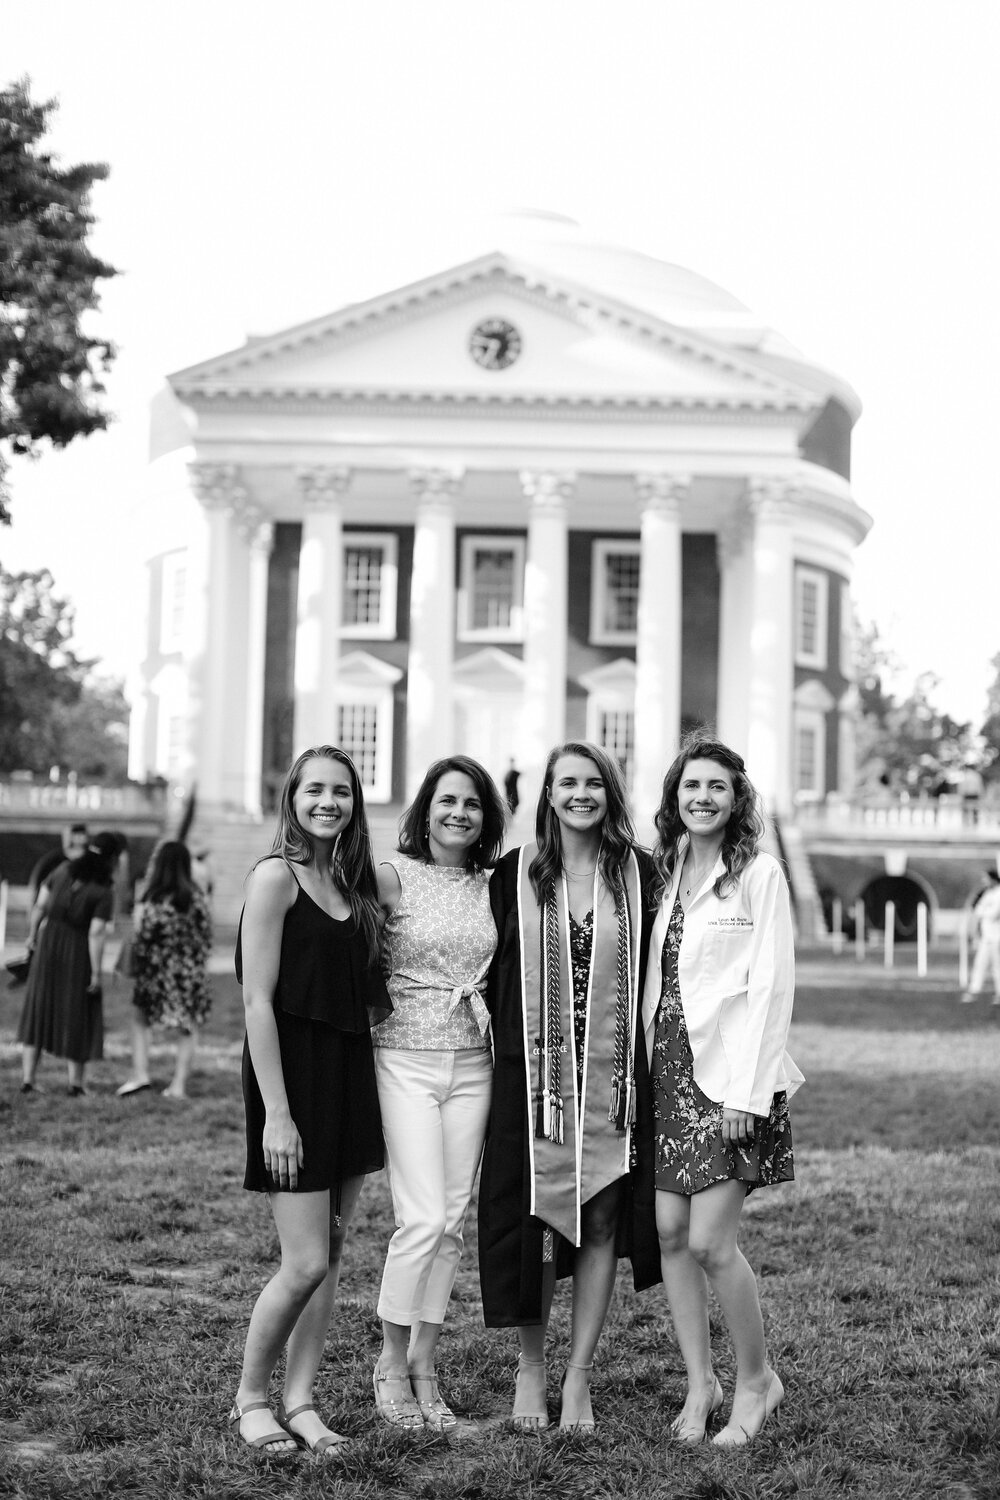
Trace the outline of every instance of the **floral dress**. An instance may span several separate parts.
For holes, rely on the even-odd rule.
[[[149,1024],[160,1024],[186,1032],[203,1025],[209,1014],[211,1002],[207,979],[207,961],[211,944],[211,923],[206,900],[199,891],[194,891],[188,911],[177,911],[170,900],[141,903],[137,917],[134,947],[134,1004]]]
[[[775,1093],[769,1116],[756,1118],[753,1140],[745,1148],[722,1140],[723,1105],[710,1100],[695,1083],[692,1056],[682,1005],[678,975],[678,958],[683,936],[684,913],[679,900],[674,905],[662,950],[662,990],[656,1021],[652,1066],[655,1144],[655,1188],[690,1195],[717,1183],[733,1179],[745,1182],[747,1190],[793,1179],[792,1135],[785,1092]]]
[[[569,917],[571,966],[573,989],[574,1015],[574,1047],[576,1064],[578,1109],[582,1100],[584,1067],[586,1052],[587,1013],[589,981],[593,936],[593,910],[578,922],[570,913]]]

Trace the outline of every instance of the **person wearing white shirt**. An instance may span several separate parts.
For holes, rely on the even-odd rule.
[[[978,927],[979,937],[968,990],[962,996],[963,1003],[973,1002],[983,993],[988,973],[992,976],[994,995],[993,1004],[1000,1006],[1000,875],[991,869],[988,873],[990,883],[977,898],[973,907],[974,921]]]
[[[795,989],[792,928],[788,885],[778,861],[758,848],[765,827],[740,755],[703,732],[688,737],[663,782],[654,858],[664,887],[651,938],[641,1017],[651,1074],[656,1184],[656,1219],[663,1278],[687,1377],[687,1398],[670,1431],[681,1443],[700,1443],[724,1397],[711,1360],[707,1286],[714,1290],[735,1348],[736,1382],[730,1417],[713,1441],[720,1447],[742,1446],[756,1435],[783,1398],[783,1386],[768,1360],[755,1275],[738,1246],[739,1217],[747,1194],[755,1188],[791,1179],[794,1173],[787,1099],[804,1079],[785,1050]]]

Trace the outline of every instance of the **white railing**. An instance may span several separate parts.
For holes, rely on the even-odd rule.
[[[162,789],[136,786],[115,787],[14,779],[0,782],[0,814],[38,812],[70,815],[89,814],[162,815],[165,804],[165,795]]]
[[[992,802],[968,804],[954,798],[922,799],[875,796],[856,800],[829,797],[824,803],[801,803],[795,808],[794,821],[803,829],[835,832],[874,831],[878,830],[936,834],[943,837],[967,836],[996,839],[1000,834],[1000,807]]]

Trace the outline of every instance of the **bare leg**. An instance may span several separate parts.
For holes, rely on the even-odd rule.
[[[324,1350],[335,1302],[342,1262],[342,1252],[364,1181],[363,1176],[345,1180],[341,1189],[340,1225],[335,1224],[333,1203],[330,1208],[328,1261],[327,1274],[309,1299],[294,1325],[287,1343],[283,1402],[286,1412],[313,1402],[313,1388]],[[327,1427],[315,1411],[306,1411],[295,1417],[290,1425],[312,1445],[326,1436],[340,1437]],[[325,1452],[334,1454],[339,1443],[328,1447]],[[275,1199],[289,1195],[274,1195]]]
[[[374,1380],[376,1406],[379,1413],[389,1424],[408,1430],[422,1428],[423,1420],[410,1380],[408,1357],[412,1331],[409,1326],[395,1323],[382,1318],[383,1348],[375,1367]]]
[[[69,1088],[84,1089],[85,1063],[69,1060],[67,1064],[67,1079]]]
[[[514,1425],[522,1431],[542,1430],[549,1426],[546,1397],[545,1341],[556,1284],[556,1268],[554,1260],[543,1265],[542,1278],[542,1322],[538,1325],[525,1325],[518,1328],[520,1350],[512,1418]]]
[[[33,1085],[36,1070],[41,1053],[41,1049],[35,1046],[23,1045],[22,1050],[22,1082],[29,1085]]]
[[[581,1218],[581,1244],[577,1252],[573,1278],[571,1347],[562,1389],[562,1411],[560,1423],[561,1428],[592,1427],[594,1423],[590,1397],[589,1375],[614,1288],[617,1271],[615,1238],[621,1203],[621,1182],[616,1182],[598,1193],[583,1206]]]
[[[178,1040],[174,1075],[170,1085],[163,1092],[166,1097],[185,1098],[188,1079],[192,1068],[197,1047],[198,1037],[198,1029],[193,1027],[190,1032],[181,1034]]]
[[[149,1029],[142,1013],[133,1006],[131,1021],[132,1066],[129,1078],[122,1087],[131,1092],[133,1086],[148,1085],[150,1081],[149,1068]]]
[[[765,1339],[755,1276],[737,1244],[738,1223],[746,1195],[745,1184],[733,1180],[704,1190],[691,1200],[690,1251],[707,1276],[720,1304],[734,1346],[737,1368],[736,1386],[730,1420],[715,1440],[721,1446],[743,1445],[761,1429],[768,1414],[776,1408],[783,1393],[780,1382],[767,1362]]]
[[[244,1352],[242,1374],[237,1394],[237,1404],[242,1408],[255,1401],[266,1401],[271,1377],[279,1357],[308,1303],[329,1273],[330,1192],[272,1193],[270,1200],[281,1247],[281,1260],[278,1270],[261,1291],[251,1316]],[[240,1433],[248,1442],[274,1428],[274,1418],[264,1409],[250,1412],[240,1423]],[[274,1452],[293,1448],[291,1438],[287,1444],[275,1445]]]
[[[656,1191],[656,1221],[660,1247],[661,1269],[677,1340],[685,1366],[687,1381],[687,1396],[682,1410],[671,1426],[672,1434],[680,1441],[695,1445],[704,1439],[709,1417],[722,1398],[712,1364],[706,1275],[689,1249],[689,1240],[692,1198],[678,1193]]]

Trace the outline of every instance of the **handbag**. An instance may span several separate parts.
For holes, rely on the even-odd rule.
[[[31,952],[25,952],[24,954],[6,961],[5,966],[7,972],[10,977],[8,987],[13,988],[25,983],[29,971],[31,960]]]

